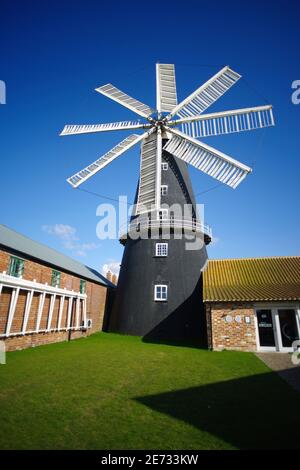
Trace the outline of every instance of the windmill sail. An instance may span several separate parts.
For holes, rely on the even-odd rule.
[[[156,188],[157,174],[157,134],[153,134],[143,140],[141,151],[140,175],[137,204],[136,209],[136,215],[148,212],[152,209],[156,203],[156,196],[157,192]]]
[[[211,176],[221,182],[235,189],[241,181],[252,171],[251,168],[243,164],[223,153],[203,143],[201,143],[189,137],[177,130],[169,129],[173,136],[164,147],[166,151],[188,163],[205,173]]]
[[[157,96],[157,112],[168,112],[172,111],[177,104],[177,96],[175,74],[175,68],[173,64],[156,64],[156,74]]]
[[[171,113],[167,116],[167,120],[170,120],[176,114],[183,118],[184,117],[197,116],[210,106],[234,85],[242,76],[235,72],[227,66],[196,90],[183,101],[174,108]]]
[[[176,125],[181,124],[181,131],[192,137],[206,137],[253,130],[267,127],[274,126],[274,120],[272,106],[262,106],[260,107],[242,109],[209,114],[201,115],[194,118],[186,118],[176,121]]]
[[[152,210],[153,205],[157,211],[160,207],[161,187],[162,135],[172,134],[172,138],[166,144],[164,148],[170,153],[234,189],[252,169],[206,144],[199,142],[196,138],[221,135],[273,126],[274,122],[272,106],[264,106],[247,108],[207,114],[202,113],[215,102],[235,84],[242,77],[227,65],[185,99],[177,105],[177,97],[175,73],[175,68],[173,64],[156,64],[157,116],[154,109],[131,97],[111,84],[107,84],[95,90],[147,119],[143,124],[139,120],[100,124],[66,125],[60,135],[70,135],[132,129],[147,129],[142,135],[132,134],[96,161],[71,177],[67,180],[73,187],[77,187],[138,142],[142,141],[139,187],[136,214]],[[175,130],[180,125],[183,132]],[[162,113],[170,113],[164,117]],[[172,119],[176,114],[179,118]]]
[[[148,132],[141,135],[132,134],[128,137],[122,141],[116,146],[97,160],[85,168],[66,180],[75,188],[82,184],[85,181],[102,169],[110,163],[116,158],[123,154],[126,151],[139,142],[148,135]]]
[[[103,132],[119,130],[126,130],[141,129],[145,128],[150,127],[150,124],[142,124],[138,121],[122,121],[120,122],[109,123],[101,124],[75,125],[66,125],[60,134],[60,136],[81,134]]]
[[[107,84],[96,89],[96,91],[106,96],[124,106],[141,116],[147,118],[156,111],[155,110],[146,105],[139,101],[131,97],[112,85],[113,84]]]

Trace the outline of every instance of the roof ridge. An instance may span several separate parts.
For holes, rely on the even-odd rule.
[[[2,224],[0,224],[0,226],[4,227],[9,230],[14,232],[15,233],[19,236],[26,238],[32,242],[40,245],[59,254],[60,255],[65,257],[82,266],[86,267],[90,269],[95,269],[91,267],[79,262],[79,261],[59,251],[54,248],[32,238],[19,232],[14,229],[12,229],[6,225]],[[1,245],[1,241],[0,243]]]
[[[287,255],[279,256],[281,255],[277,255],[275,256],[271,256],[253,257],[249,257],[241,258],[243,257],[235,258],[223,258],[209,259],[208,262],[223,261],[221,262],[232,261],[253,260],[273,259],[292,259],[299,258],[300,260],[300,255]]]
[[[114,286],[109,280],[96,269],[81,262],[71,257],[66,254],[55,249],[39,241],[37,241],[11,228],[4,224],[0,224],[0,229],[2,228],[10,232],[14,232],[17,236],[29,241],[33,244],[37,245],[43,249],[48,250],[54,254],[64,258],[67,261],[71,262],[77,266],[77,269],[82,268],[90,271],[90,273],[99,278],[99,282],[101,282],[109,286]],[[36,259],[40,259],[40,260],[61,268],[61,269],[71,271],[65,267],[61,266],[54,261],[50,262],[47,260],[42,258],[37,255],[26,253]],[[13,247],[4,243],[2,243],[0,238],[0,245],[6,246],[9,248],[13,249]]]

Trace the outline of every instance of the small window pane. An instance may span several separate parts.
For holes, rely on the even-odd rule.
[[[168,209],[163,209],[159,211],[159,220],[167,220],[168,218]]]
[[[162,162],[161,166],[164,171],[168,170],[168,163],[166,162]]]
[[[61,275],[61,273],[55,270],[52,270],[52,276],[51,283],[52,287],[60,287]]]
[[[168,186],[166,185],[162,185],[161,188],[161,195],[163,196],[167,195],[168,191]]]
[[[164,257],[168,256],[168,243],[156,243],[156,256],[160,257]]]
[[[9,271],[9,275],[16,277],[22,277],[24,270],[24,260],[15,257],[11,257],[10,260]]]
[[[84,280],[80,280],[80,292],[81,294],[85,294],[86,290],[86,281]]]
[[[167,285],[155,285],[154,294],[154,300],[159,301],[166,301],[167,299]]]

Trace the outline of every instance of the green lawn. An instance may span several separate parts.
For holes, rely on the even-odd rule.
[[[145,343],[139,338],[100,333],[88,338],[9,353],[7,357],[7,365],[0,365],[0,449],[211,449],[300,447],[300,396],[252,354],[235,352],[212,352],[189,347]]]

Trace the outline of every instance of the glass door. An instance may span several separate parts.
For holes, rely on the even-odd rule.
[[[277,309],[277,315],[279,326],[278,330],[279,336],[278,341],[279,339],[279,344],[280,350],[293,351],[292,345],[294,341],[299,339],[299,334],[297,322],[296,313],[294,309]]]
[[[257,320],[258,331],[259,343],[259,349],[264,350],[276,350],[275,334],[274,329],[274,316],[271,309],[263,309],[259,310],[256,310]]]

